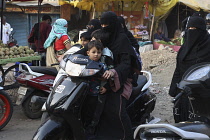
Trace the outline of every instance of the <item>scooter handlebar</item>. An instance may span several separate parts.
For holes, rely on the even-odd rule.
[[[172,99],[172,103],[175,103],[184,93],[183,89],[178,95],[173,98],[175,99]]]

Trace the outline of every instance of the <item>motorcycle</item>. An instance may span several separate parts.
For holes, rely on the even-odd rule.
[[[50,92],[50,88],[52,87],[54,80],[57,74],[57,70],[55,68],[51,67],[28,66],[28,65],[24,63],[20,63],[19,66],[19,74],[16,79],[20,86],[18,90],[18,97],[16,103],[17,105],[21,105],[24,113],[27,117],[32,119],[36,119],[41,117],[42,113],[41,109],[44,103]]]
[[[10,120],[12,116],[13,112],[13,105],[11,100],[8,94],[3,90],[2,89],[4,88],[0,87],[0,130],[6,126]],[[1,77],[0,80],[1,82]]]
[[[51,140],[71,139],[85,140],[85,134],[83,125],[82,115],[81,111],[85,105],[84,101],[88,92],[90,79],[92,77],[100,77],[103,73],[103,68],[102,64],[91,60],[86,56],[79,54],[74,54],[72,55],[65,55],[63,59],[60,63],[60,66],[62,70],[57,76],[54,84],[50,94],[47,99],[43,107],[43,110],[46,110],[48,115],[43,123],[38,129],[34,135],[32,140]],[[133,92],[127,106],[127,110],[130,117],[133,125],[133,130],[141,123],[149,122],[155,120],[150,115],[154,108],[156,100],[155,94],[149,92],[149,87],[152,81],[151,73],[145,71],[141,71],[148,75],[148,81],[146,76],[142,75],[139,75],[138,80],[138,86],[133,88]]]
[[[162,139],[167,140],[190,139],[202,139],[202,140],[206,139],[210,140],[210,113],[209,109],[210,93],[209,95],[210,89],[210,63],[201,63],[193,66],[188,69],[183,76],[182,80],[177,86],[181,91],[173,100],[174,103],[178,102],[179,99],[184,96],[187,96],[189,100],[191,108],[192,108],[192,114],[190,114],[191,118],[187,121],[173,124],[146,124],[138,126],[135,131],[134,136],[134,140],[135,138],[142,139]]]

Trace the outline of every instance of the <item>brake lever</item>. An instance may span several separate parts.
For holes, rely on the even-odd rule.
[[[175,103],[180,97],[181,99],[181,97],[184,93],[183,89],[179,94],[172,99],[172,103]]]

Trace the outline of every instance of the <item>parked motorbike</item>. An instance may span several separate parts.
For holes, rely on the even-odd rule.
[[[11,100],[8,94],[3,90],[2,89],[4,88],[0,87],[0,130],[6,126],[10,120],[12,116],[13,112],[13,105]],[[1,82],[1,77],[0,80]]]
[[[84,101],[88,91],[89,87],[90,78],[95,76],[98,77],[103,74],[103,66],[99,63],[91,60],[86,56],[79,54],[74,54],[72,55],[66,55],[60,63],[60,66],[63,71],[59,71],[57,76],[54,84],[50,94],[44,106],[49,116],[45,121],[38,129],[34,135],[32,140],[56,140],[67,139],[71,140],[75,139],[80,140],[85,140],[85,134],[83,125],[82,114],[81,110],[85,106]],[[148,122],[153,119],[150,115],[154,108],[156,100],[155,94],[149,92],[148,88],[152,82],[152,78],[150,72],[142,71],[148,75],[148,81],[146,76],[142,75],[139,75],[138,80],[138,86],[134,88],[131,98],[127,106],[127,110],[133,124],[134,129],[138,124]]]
[[[18,98],[16,104],[18,105],[22,104],[22,109],[25,115],[30,118],[32,119],[36,119],[41,117],[42,115],[42,111],[41,109],[47,98],[50,92],[57,74],[58,74],[57,70],[55,68],[51,67],[28,66],[27,64],[21,63],[19,65],[19,73],[21,73],[17,78],[17,80],[20,85],[20,87],[18,91]],[[75,44],[65,53],[67,54],[71,54],[81,49],[82,46],[79,44]],[[62,70],[60,70],[59,74],[63,74]]]
[[[193,66],[188,69],[183,76],[182,81],[178,84],[178,88],[182,91],[172,100],[176,103],[183,96],[187,96],[189,99],[192,110],[192,114],[189,114],[192,118],[187,121],[173,124],[147,124],[141,125],[137,127],[134,134],[134,138],[141,139],[154,139],[174,140],[183,139],[198,139],[202,140],[206,139],[210,140],[210,113],[209,109],[210,103],[210,63],[201,63]]]
[[[11,31],[12,33],[10,35],[9,34],[9,39],[8,43],[7,43],[9,48],[16,47],[14,46],[18,47],[17,41],[18,40],[14,39],[14,35],[15,33],[16,32],[12,32],[13,30],[13,28],[11,28]]]
[[[50,92],[50,88],[52,87],[54,80],[57,74],[57,70],[55,68],[51,67],[28,66],[28,65],[24,63],[20,63],[19,66],[19,74],[16,79],[20,86],[18,90],[18,97],[16,103],[18,105],[22,105],[22,109],[25,115],[30,118],[32,119],[36,119],[41,117],[42,113],[41,109],[44,103]],[[39,99],[38,102],[36,102],[37,98]]]

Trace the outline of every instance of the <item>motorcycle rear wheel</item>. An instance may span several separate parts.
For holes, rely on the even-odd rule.
[[[35,89],[35,91],[31,93],[31,94],[22,104],[22,110],[27,117],[31,119],[36,119],[41,118],[42,114],[41,107],[42,109],[43,104],[35,105],[34,106],[31,102],[31,99],[34,95],[43,97],[47,97],[46,96],[43,92],[39,91],[36,91]]]
[[[10,120],[12,116],[13,112],[13,105],[11,100],[9,96],[5,91],[1,90],[0,91],[0,130],[6,126]]]

